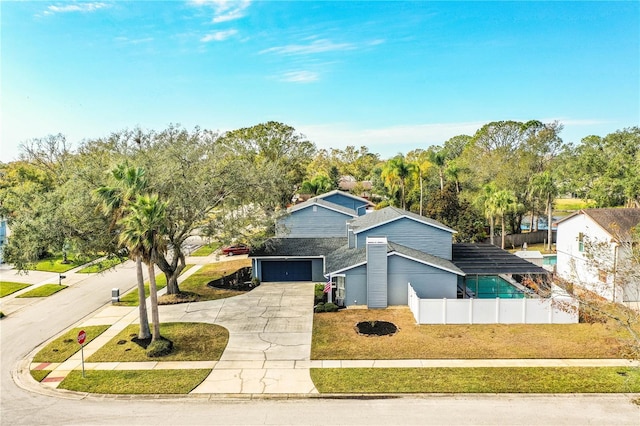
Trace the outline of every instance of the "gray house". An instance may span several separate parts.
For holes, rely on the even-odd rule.
[[[276,228],[276,238],[320,238],[343,237],[347,236],[346,222],[365,214],[372,205],[368,200],[340,191],[336,190],[310,199],[302,203],[293,206],[288,209],[288,214],[278,221]]]
[[[373,308],[383,308],[392,305],[407,305],[409,301],[408,284],[417,297],[423,299],[453,299],[475,297],[512,298],[523,297],[521,292],[513,290],[513,283],[507,282],[513,274],[547,274],[545,270],[504,251],[494,252],[490,247],[452,244],[454,230],[439,222],[395,207],[365,213],[369,201],[338,191],[334,191],[323,196],[316,197],[289,209],[289,214],[277,223],[277,236],[251,252],[254,276],[265,282],[310,281],[332,283],[331,300],[342,306],[364,305]],[[474,282],[472,290],[467,280]]]

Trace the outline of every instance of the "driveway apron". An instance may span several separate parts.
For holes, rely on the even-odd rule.
[[[254,394],[259,393],[317,393],[309,374],[313,313],[314,283],[264,283],[246,294],[226,299],[189,305],[186,309],[175,306],[162,312],[163,321],[172,320],[216,323],[228,329],[230,335],[228,344],[220,360],[209,375],[192,393]]]

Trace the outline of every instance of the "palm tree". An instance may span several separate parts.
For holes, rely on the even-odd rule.
[[[384,180],[385,186],[392,191],[396,184],[399,184],[401,191],[401,205],[404,210],[405,208],[405,193],[406,181],[418,172],[418,168],[416,164],[405,161],[402,155],[398,155],[387,162],[382,171],[381,177]]]
[[[115,167],[111,172],[111,179],[115,182],[115,186],[102,186],[95,191],[96,196],[102,201],[102,208],[105,213],[111,216],[112,220],[111,225],[112,229],[117,229],[119,223],[127,213],[128,206],[134,200],[136,196],[144,191],[147,185],[146,174],[144,169],[131,166],[125,161]],[[136,263],[137,284],[139,300],[139,313],[140,329],[138,335],[138,339],[146,339],[151,337],[145,299],[146,299],[142,264],[142,259],[139,253],[130,251],[129,255]]]
[[[494,235],[495,219],[496,211],[495,206],[493,202],[493,194],[497,192],[497,189],[493,183],[489,183],[482,187],[482,191],[480,195],[476,200],[476,204],[484,213],[485,217],[489,220],[490,230],[490,242],[493,246],[494,242]]]
[[[167,229],[166,222],[166,203],[160,201],[157,195],[142,195],[137,198],[135,202],[129,206],[128,213],[120,222],[123,228],[120,238],[121,243],[125,244],[132,253],[136,253],[138,258],[147,264],[148,270],[153,330],[152,341],[160,339],[160,326],[155,275],[155,264],[159,255],[166,252],[167,246],[165,237]],[[145,303],[141,298],[141,303]]]
[[[505,217],[508,213],[516,210],[518,205],[516,196],[512,191],[506,190],[501,190],[496,192],[492,195],[490,203],[493,207],[495,214],[501,218],[501,248],[505,250],[505,237],[506,233],[505,224]]]
[[[546,206],[548,230],[547,243],[547,250],[551,251],[553,233],[552,235],[553,205],[553,201],[558,193],[558,188],[552,175],[549,171],[544,171],[533,176],[530,183],[530,187],[533,195],[541,198],[545,200]]]
[[[438,176],[439,174],[441,192],[445,191],[444,190],[444,180],[445,168],[447,161],[446,152],[442,149],[439,151],[430,151],[430,162],[438,168]]]

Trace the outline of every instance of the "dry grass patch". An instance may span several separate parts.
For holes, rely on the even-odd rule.
[[[518,368],[497,367],[493,368],[377,368],[347,369],[311,369],[311,376],[318,391],[322,393],[633,393],[640,392],[640,372],[637,368],[615,367],[562,367],[534,368],[526,367]]]
[[[314,314],[313,334],[311,359],[488,359],[549,358],[617,358],[622,356],[624,332],[611,324],[518,324],[510,325],[498,324],[476,325],[417,325],[407,306],[382,310],[347,309],[334,313]],[[394,336],[359,336],[354,327],[360,321],[389,321],[398,326],[399,330]]]
[[[251,266],[251,260],[246,258],[236,260],[212,263],[205,266],[189,277],[180,284],[180,290],[185,294],[179,295],[165,295],[159,298],[159,304],[169,304],[222,299],[246,293],[242,291],[238,291],[214,288],[207,286],[208,283],[224,276],[229,276],[244,267]]]

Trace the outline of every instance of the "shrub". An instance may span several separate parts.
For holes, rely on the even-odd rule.
[[[324,293],[324,289],[325,285],[324,283],[318,283],[320,284],[315,284],[314,293],[314,304],[317,305],[326,301],[326,293]]]
[[[324,302],[319,302],[321,303],[316,304],[314,308],[314,312],[316,313],[325,312],[324,307]]]
[[[154,341],[150,343],[146,350],[146,355],[151,358],[164,356],[168,355],[172,352],[173,346],[173,342],[167,339],[162,338],[162,339]]]
[[[329,302],[324,304],[324,311],[327,312],[334,312],[338,311],[338,306],[333,303]]]

